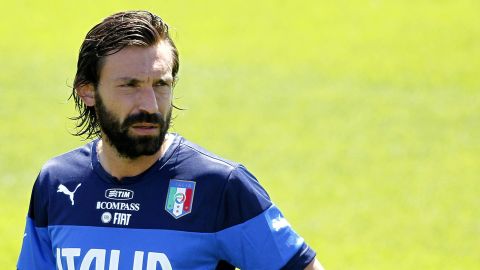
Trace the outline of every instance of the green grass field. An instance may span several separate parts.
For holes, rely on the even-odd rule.
[[[69,134],[73,126],[67,118],[73,115],[73,103],[67,100],[74,77],[77,53],[86,32],[104,17],[114,12],[127,9],[148,9],[162,16],[173,27],[173,35],[181,54],[180,80],[175,90],[177,105],[188,109],[177,113],[173,130],[226,158],[242,162],[256,175],[296,229],[318,253],[318,259],[329,269],[480,269],[480,79],[480,2],[476,0],[335,1],[330,4],[312,0],[302,1],[127,1],[116,1],[45,1],[11,1],[2,5],[3,14],[0,18],[0,142],[0,206],[0,264],[2,269],[14,269],[21,242],[31,186],[42,164],[51,157],[85,143]]]

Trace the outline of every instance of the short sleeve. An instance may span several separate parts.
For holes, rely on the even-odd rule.
[[[218,220],[219,230],[216,234],[220,252],[220,258],[244,270],[253,269],[257,270],[280,269],[302,269],[314,259],[315,253],[292,228],[279,209],[271,202],[270,198],[258,181],[245,167],[239,165],[230,175],[224,191],[222,202],[219,208]]]
[[[28,215],[26,219],[26,223],[22,246],[17,265],[17,269],[22,270],[32,270],[55,269],[55,261],[51,247],[51,243],[48,232],[47,223],[47,201],[45,198],[48,193],[47,189],[43,191],[38,177],[32,190]]]

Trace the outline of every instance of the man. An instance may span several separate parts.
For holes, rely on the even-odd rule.
[[[132,11],[114,14],[95,26],[87,35],[81,47],[74,84],[73,96],[79,113],[77,120],[78,135],[84,135],[88,138],[100,137],[82,147],[52,159],[44,165],[33,188],[23,244],[17,267],[21,270],[42,269],[79,270],[158,269],[314,269],[321,269],[314,252],[292,229],[255,178],[242,165],[225,160],[210,153],[177,134],[167,133],[171,119],[172,106],[172,93],[179,67],[178,52],[168,33],[168,26],[157,16],[145,11]]]

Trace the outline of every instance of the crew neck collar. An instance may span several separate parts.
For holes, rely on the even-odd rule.
[[[153,172],[161,169],[166,164],[173,154],[178,147],[180,142],[181,136],[175,133],[169,133],[170,136],[174,136],[171,143],[163,155],[151,166],[147,169],[141,173],[135,176],[125,177],[120,180],[113,176],[108,173],[103,167],[98,159],[97,146],[100,139],[98,138],[93,141],[91,151],[92,155],[91,156],[92,167],[95,172],[102,180],[119,185],[131,184],[136,183],[140,181],[145,178],[144,176]]]

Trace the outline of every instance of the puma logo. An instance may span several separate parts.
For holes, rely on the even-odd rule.
[[[74,194],[76,191],[81,185],[81,183],[79,183],[76,187],[73,192],[70,191],[62,184],[59,185],[58,188],[57,192],[59,192],[63,193],[68,196],[70,200],[72,205],[74,205]]]

